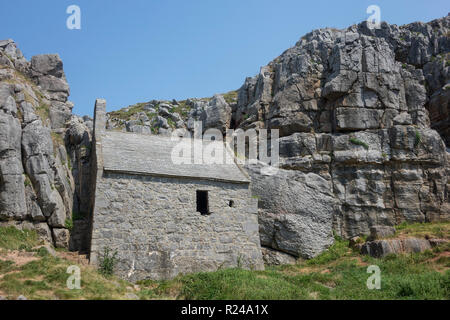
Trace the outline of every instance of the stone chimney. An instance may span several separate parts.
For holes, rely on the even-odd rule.
[[[103,164],[102,141],[102,137],[106,130],[106,100],[102,99],[97,99],[95,103],[94,116],[94,124],[93,143],[92,141],[93,149],[91,171],[91,185],[93,186],[93,190],[90,201],[92,210],[90,220],[90,233],[91,237],[89,245],[91,249],[89,259],[91,264],[98,264],[98,254],[96,248],[91,247],[93,234],[92,230],[95,218],[94,215],[95,209],[98,204],[98,198],[101,197],[96,189],[97,182],[103,174]]]
[[[101,142],[101,135],[105,132],[106,128],[106,100],[102,99],[97,99],[95,103],[94,118],[94,135],[96,142],[98,138]]]

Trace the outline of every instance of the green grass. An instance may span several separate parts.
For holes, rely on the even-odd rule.
[[[39,244],[40,242],[37,235],[36,231],[24,230],[22,231],[17,229],[14,227],[0,227],[0,248],[10,250],[24,250],[28,251]]]
[[[323,265],[339,259],[343,257],[347,256],[351,253],[349,250],[349,245],[348,241],[341,240],[340,238],[336,238],[335,244],[327,250],[318,256],[310,260],[307,260],[306,263],[308,265]]]
[[[400,235],[406,236],[422,238],[441,238],[450,239],[450,222],[432,223],[416,223],[410,224],[405,222],[395,227],[397,232],[395,236],[402,236]]]
[[[70,157],[70,156],[67,152],[67,162],[64,164],[67,164],[67,167],[71,172],[73,168],[72,165]]]
[[[178,105],[172,107],[170,111],[172,113],[178,113],[181,117],[182,119],[186,121],[188,117],[189,112],[191,109],[192,108],[188,105],[186,100],[184,100],[178,102]]]
[[[128,107],[128,111],[125,111],[126,108],[116,111],[111,112],[109,113],[111,117],[112,118],[116,118],[124,120],[130,120],[131,117],[136,114],[144,111],[143,108],[145,105],[145,103],[138,103],[138,104],[131,106]]]
[[[180,276],[173,280],[161,282],[153,281],[143,281],[139,284],[144,288],[140,293],[141,299],[188,299],[201,300],[210,299],[214,300],[291,299],[297,300],[308,299],[450,299],[450,271],[448,271],[449,259],[443,256],[439,258],[439,249],[422,253],[394,256],[377,259],[366,256],[362,256],[348,248],[348,241],[337,239],[336,243],[327,251],[315,258],[307,261],[301,261],[296,265],[290,265],[275,267],[267,267],[265,271],[250,271],[237,268]],[[378,265],[381,270],[381,290],[369,290],[366,284],[370,274],[366,273],[369,265]]]
[[[73,217],[72,219],[68,218],[65,221],[65,225],[66,229],[69,229],[67,230],[72,231],[74,225],[73,222]]]
[[[175,128],[176,127],[176,123],[171,118],[167,118],[168,125],[172,128]]]
[[[354,138],[350,138],[349,141],[354,144],[357,145],[364,147],[367,150],[369,150],[369,145],[366,143],[358,139]]]
[[[208,273],[200,273],[182,276],[170,281],[160,282],[141,282],[141,286],[148,287],[140,292],[140,297],[144,299],[170,298],[204,300],[216,300],[291,299],[295,300],[312,299],[450,299],[450,271],[438,272],[431,267],[429,260],[437,255],[431,251],[421,254],[403,255],[381,259],[375,259],[368,257],[360,257],[355,253],[345,249],[342,242],[337,245],[331,255],[322,255],[311,261],[292,266],[271,267],[264,271],[251,271],[239,269],[229,269]],[[371,264],[380,266],[381,272],[381,290],[369,290],[366,285],[368,277],[367,268]]]
[[[30,186],[32,185],[31,181],[28,175],[26,174],[24,174],[24,185],[25,187]]]
[[[420,144],[422,142],[422,138],[420,132],[416,130],[415,133],[415,141],[414,146],[417,148]]]
[[[231,91],[227,93],[223,94],[223,96],[226,102],[229,104],[236,102],[238,97],[238,92],[236,89],[235,91]]]
[[[67,269],[72,263],[62,259],[49,256],[44,256],[43,258],[29,263],[21,267],[16,268],[13,273],[6,274],[0,281],[0,290],[7,293],[8,297],[16,297],[19,295],[23,295],[30,299],[36,300],[45,299],[88,299],[92,300],[105,299],[123,299],[129,284],[124,281],[115,278],[107,279],[100,275],[95,269],[88,267],[82,267],[81,278],[81,290],[69,290],[66,285],[67,280],[70,275],[66,273]]]
[[[140,282],[143,289],[139,296],[144,299],[170,298],[202,300],[207,299],[235,299],[240,300],[263,299],[401,299],[449,299],[450,271],[448,271],[450,264],[449,258],[445,256],[439,257],[440,252],[449,250],[448,246],[421,253],[386,257],[378,259],[360,255],[349,248],[348,241],[337,238],[335,244],[322,254],[311,260],[301,261],[296,265],[275,267],[269,267],[264,271],[251,271],[239,269],[231,269],[181,276],[173,280],[164,282],[146,281]],[[403,225],[398,226],[398,234],[416,236],[428,234],[435,236],[448,235],[448,223]],[[381,270],[381,290],[369,290],[366,285],[369,275],[366,268],[370,265],[378,265]]]
[[[0,274],[12,271],[15,263],[13,261],[5,260],[0,260]]]
[[[380,267],[381,271],[381,290],[368,290],[366,286],[366,282],[369,275],[366,273],[367,267],[359,266],[354,262],[342,262],[331,269],[332,274],[339,275],[336,279],[336,286],[331,295],[332,298],[339,299],[449,299],[449,288],[450,272],[441,273],[430,269],[423,263],[412,264],[414,259],[409,256],[401,255],[393,258],[377,259],[365,258],[366,262]],[[406,287],[411,290],[405,290]]]
[[[50,108],[47,104],[43,103],[42,103],[36,108],[36,112],[40,118],[43,122],[47,121],[50,117]],[[52,137],[53,139],[53,136]]]
[[[305,298],[307,293],[305,287],[296,285],[295,281],[288,279],[275,271],[255,272],[239,269],[228,269],[219,271],[212,273],[200,273],[186,276],[180,280],[183,285],[180,293],[185,299],[206,300],[228,300],[235,299],[250,300],[261,299],[265,300],[270,299],[296,299],[301,297]]]
[[[421,253],[385,257],[377,259],[367,256],[363,256],[349,248],[349,241],[337,238],[334,245],[322,254],[311,260],[299,260],[297,264],[273,267],[266,267],[266,271],[254,271],[237,268],[231,269],[221,269],[215,272],[204,272],[179,276],[172,280],[162,281],[143,280],[138,283],[140,290],[134,291],[131,284],[112,276],[104,276],[97,270],[89,266],[80,266],[82,275],[81,290],[68,290],[65,283],[70,275],[66,273],[67,267],[75,263],[61,258],[55,258],[43,252],[33,253],[37,260],[19,266],[8,259],[0,259],[0,291],[13,298],[23,294],[29,299],[126,299],[126,293],[133,292],[143,299],[189,299],[200,300],[209,299],[216,300],[291,299],[295,300],[312,299],[450,299],[450,259],[447,254],[450,248],[446,245]],[[12,228],[0,228],[0,247],[16,250],[24,245],[30,247],[36,243],[35,234],[16,230]],[[442,235],[447,239],[449,223],[437,223],[433,224],[403,224],[398,227],[398,234],[410,236]],[[366,273],[369,265],[378,265],[381,271],[381,290],[369,290],[366,285],[367,281],[371,274]]]

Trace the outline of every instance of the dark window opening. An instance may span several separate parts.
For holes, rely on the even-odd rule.
[[[197,212],[201,213],[203,215],[208,215],[210,214],[209,210],[208,195],[208,191],[197,191]]]
[[[235,208],[233,207],[235,207],[235,203],[234,200],[230,200],[229,203],[229,207]]]

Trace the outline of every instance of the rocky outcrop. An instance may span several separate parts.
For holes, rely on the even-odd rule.
[[[143,134],[152,134],[169,135],[176,130],[183,130],[193,133],[194,129],[194,124],[196,121],[201,122],[204,131],[212,128],[221,130],[224,134],[231,126],[232,111],[236,104],[236,98],[233,97],[234,92],[225,95],[229,99],[225,99],[224,95],[216,95],[212,98],[198,99],[190,99],[179,102],[175,100],[171,101],[153,101],[132,106],[108,114],[107,129],[112,130],[118,130]]]
[[[278,265],[292,265],[296,264],[296,259],[294,256],[275,250],[268,248],[262,247],[261,250],[262,250],[262,254],[265,265],[275,266]]]
[[[361,250],[361,254],[366,254],[376,258],[384,257],[390,254],[415,253],[422,252],[428,250],[432,248],[430,241],[425,239],[411,238],[404,239],[398,239],[382,240],[370,241],[363,244]]]
[[[370,235],[368,239],[376,240],[379,239],[394,236],[396,232],[396,230],[394,227],[390,226],[372,226],[370,229]]]
[[[79,141],[66,141],[66,124],[72,117],[72,103],[68,101],[69,89],[63,70],[63,64],[58,55],[42,55],[33,57],[29,63],[12,40],[0,41],[0,224],[5,225],[14,225],[19,228],[35,229],[42,238],[60,247],[68,247],[74,203],[74,196],[76,184],[71,173],[71,156],[67,150],[77,145]]]
[[[369,234],[371,226],[393,226],[404,221],[413,222],[448,220],[450,216],[449,197],[448,162],[444,140],[448,142],[448,56],[450,45],[448,37],[450,16],[428,23],[415,23],[400,27],[383,23],[380,29],[370,30],[365,22],[344,30],[326,29],[316,30],[305,36],[294,46],[261,70],[260,75],[247,79],[239,92],[236,110],[231,121],[239,128],[280,129],[280,172],[272,177],[265,177],[257,173],[252,173],[254,193],[261,197],[260,206],[261,240],[264,245],[300,256],[313,257],[330,243],[332,230],[346,238]],[[333,226],[327,225],[327,217],[333,217]],[[309,242],[302,243],[303,237],[308,237]],[[314,177],[312,182],[301,177]]]
[[[231,118],[231,113],[232,109],[225,100],[223,96],[219,95],[215,95],[204,110],[202,117],[204,123],[203,127],[206,129],[212,128],[216,128],[220,130],[224,133],[230,128]]]

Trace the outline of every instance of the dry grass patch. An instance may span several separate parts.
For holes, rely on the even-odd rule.
[[[430,239],[435,238],[442,239],[446,239],[450,240],[450,222],[442,222],[438,223],[418,223],[410,224],[404,223],[396,226],[397,233],[392,237],[398,238],[402,238],[413,237]]]

